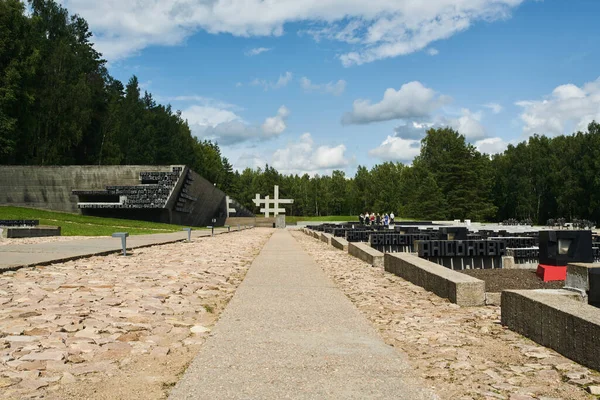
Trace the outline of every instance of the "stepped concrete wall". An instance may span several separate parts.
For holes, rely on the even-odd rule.
[[[72,194],[72,190],[103,190],[108,186],[132,186],[141,185],[140,172],[172,172],[174,167],[180,167],[183,171],[164,207],[160,208],[83,208],[83,214],[96,216],[145,220],[191,226],[224,225],[226,220],[226,195],[213,184],[185,166],[52,166],[48,167],[32,166],[0,166],[0,205],[29,207],[77,213],[81,212],[77,205],[79,198]],[[240,209],[237,214],[253,215],[247,210]]]
[[[171,166],[32,166],[0,166],[0,205],[37,208],[76,213],[80,212],[77,206],[78,197],[72,194],[73,189],[102,189],[106,186],[115,185],[140,185],[140,173],[145,171],[154,172],[171,171]]]

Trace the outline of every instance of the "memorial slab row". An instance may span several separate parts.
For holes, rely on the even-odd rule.
[[[428,234],[410,234],[388,233],[371,233],[369,236],[369,245],[377,250],[385,253],[406,252],[415,252],[415,242],[419,240],[430,240],[431,236]]]
[[[0,220],[0,226],[5,227],[24,227],[24,226],[28,227],[39,226],[39,220]]]
[[[423,258],[434,257],[499,257],[505,255],[506,249],[506,244],[502,241],[498,240],[468,241],[454,240],[452,241],[425,240],[416,242],[416,249],[419,256]]]

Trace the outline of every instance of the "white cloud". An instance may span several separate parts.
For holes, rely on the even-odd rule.
[[[489,154],[496,154],[504,152],[508,146],[509,142],[503,141],[505,140],[497,136],[492,138],[488,138],[476,141],[474,145],[479,152]]]
[[[287,72],[280,76],[277,81],[270,81],[263,79],[259,79],[257,78],[250,82],[250,85],[255,86],[262,86],[266,92],[268,89],[279,89],[288,85],[288,83],[293,79],[293,75],[291,72]]]
[[[344,168],[348,166],[351,162],[345,155],[346,149],[345,145],[341,144],[333,147],[327,146],[321,146],[315,147],[315,144],[310,133],[306,133],[301,135],[298,141],[290,143],[285,148],[276,150],[273,155],[272,160],[272,166],[283,173],[300,173],[322,171]]]
[[[315,84],[311,82],[311,80],[306,77],[302,77],[300,81],[301,85],[305,92],[315,92],[326,93],[331,94],[335,96],[340,96],[345,90],[347,84],[345,80],[339,80],[336,82],[331,82],[324,84]]]
[[[413,81],[405,84],[397,91],[392,88],[388,88],[385,92],[382,100],[378,103],[372,104],[370,100],[359,99],[354,101],[353,106],[353,111],[345,114],[342,119],[342,123],[347,124],[365,124],[373,122],[400,119],[413,119],[427,117],[434,111],[451,101],[448,96],[440,95],[432,89],[426,87],[421,83],[417,81]]]
[[[236,105],[212,98],[198,95],[189,95],[171,96],[167,96],[155,95],[154,97],[156,101],[164,103],[173,102],[180,102],[184,103],[188,102],[195,103],[195,106],[200,106],[205,107],[239,111],[243,109]]]
[[[276,117],[270,117],[266,119],[262,126],[262,130],[266,135],[271,136],[276,136],[282,133],[286,128],[286,120],[290,113],[288,109],[284,106],[281,106],[278,111]]]
[[[273,49],[271,48],[260,47],[258,48],[253,48],[249,50],[246,52],[245,53],[246,56],[255,56],[265,52],[271,51]]]
[[[431,56],[434,56],[439,54],[439,51],[437,49],[433,48],[429,48],[428,50],[427,48],[427,54]]]
[[[255,169],[259,168],[263,168],[268,162],[260,155],[256,153],[242,153],[238,158],[234,165],[234,168],[241,171],[247,168]]]
[[[394,136],[388,136],[381,145],[376,148],[369,151],[369,155],[384,161],[388,161],[411,162],[420,152],[420,140],[406,139]]]
[[[144,48],[154,45],[177,45],[198,30],[204,30],[212,34],[225,33],[243,37],[260,36],[281,36],[284,32],[284,26],[289,23],[304,22],[315,26],[308,33],[319,39],[326,39],[354,44],[356,50],[339,56],[344,65],[348,66],[406,54],[427,48],[430,43],[447,38],[467,29],[476,21],[491,21],[508,17],[513,9],[525,0],[431,0],[425,1],[403,0],[378,0],[370,1],[352,0],[280,0],[276,1],[250,0],[148,0],[127,1],[117,0],[58,0],[69,9],[86,18],[95,34],[93,41],[97,43],[99,50],[111,61],[129,56]]]
[[[285,106],[281,106],[276,116],[266,118],[265,122],[260,126],[246,122],[240,116],[229,110],[220,109],[213,107],[194,105],[182,111],[182,117],[188,121],[191,130],[194,135],[202,139],[209,139],[217,142],[222,145],[233,145],[244,142],[251,141],[264,141],[278,136],[287,129],[286,122],[289,111]]]
[[[458,118],[448,120],[448,124],[462,135],[469,141],[484,138],[486,135],[486,131],[481,123],[482,113],[478,112],[472,112],[468,109],[462,109],[461,111],[462,115]]]
[[[493,103],[489,103],[482,105],[485,107],[491,110],[494,114],[500,114],[498,113],[502,112],[503,108],[500,104],[491,102]]]
[[[241,120],[241,118],[232,111],[209,106],[193,105],[182,111],[182,117],[187,120],[190,125],[195,125],[214,126],[232,121]]]
[[[524,124],[523,131],[528,135],[536,133],[550,135],[569,134],[576,130],[585,131],[589,123],[595,120],[600,121],[600,77],[595,81],[586,83],[580,87],[573,84],[567,84],[556,87],[551,94],[542,100],[520,101],[515,104],[523,108],[523,112],[520,116]]]

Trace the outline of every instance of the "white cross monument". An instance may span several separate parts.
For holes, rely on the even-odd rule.
[[[235,214],[237,212],[235,208],[233,208],[233,199],[232,199],[228,196],[226,196],[227,218],[231,216],[231,214]]]
[[[280,204],[293,204],[294,200],[292,199],[279,199],[279,186],[275,185],[274,188],[274,199],[271,200],[269,196],[267,196],[263,199],[260,198],[260,194],[256,194],[256,197],[253,201],[256,206],[259,207],[264,203],[264,207],[260,208],[260,212],[264,214],[265,218],[269,218],[271,211],[274,216],[278,216],[280,213],[285,214],[285,208],[281,207],[280,208]],[[270,206],[273,205],[273,208]]]

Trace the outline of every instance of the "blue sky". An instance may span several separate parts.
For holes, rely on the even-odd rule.
[[[432,0],[420,2],[405,0],[174,0],[125,2],[121,0],[62,0],[65,7],[87,19],[113,76],[126,82],[133,73],[158,100],[182,111],[196,136],[216,140],[236,168],[253,167],[268,163],[285,173],[325,173],[338,168],[353,176],[358,164],[370,166],[383,161],[410,162],[419,150],[419,141],[427,127],[450,125],[485,153],[497,152],[536,133],[552,136],[584,128],[593,119],[600,120],[600,30],[597,26],[600,2],[595,0]]]

